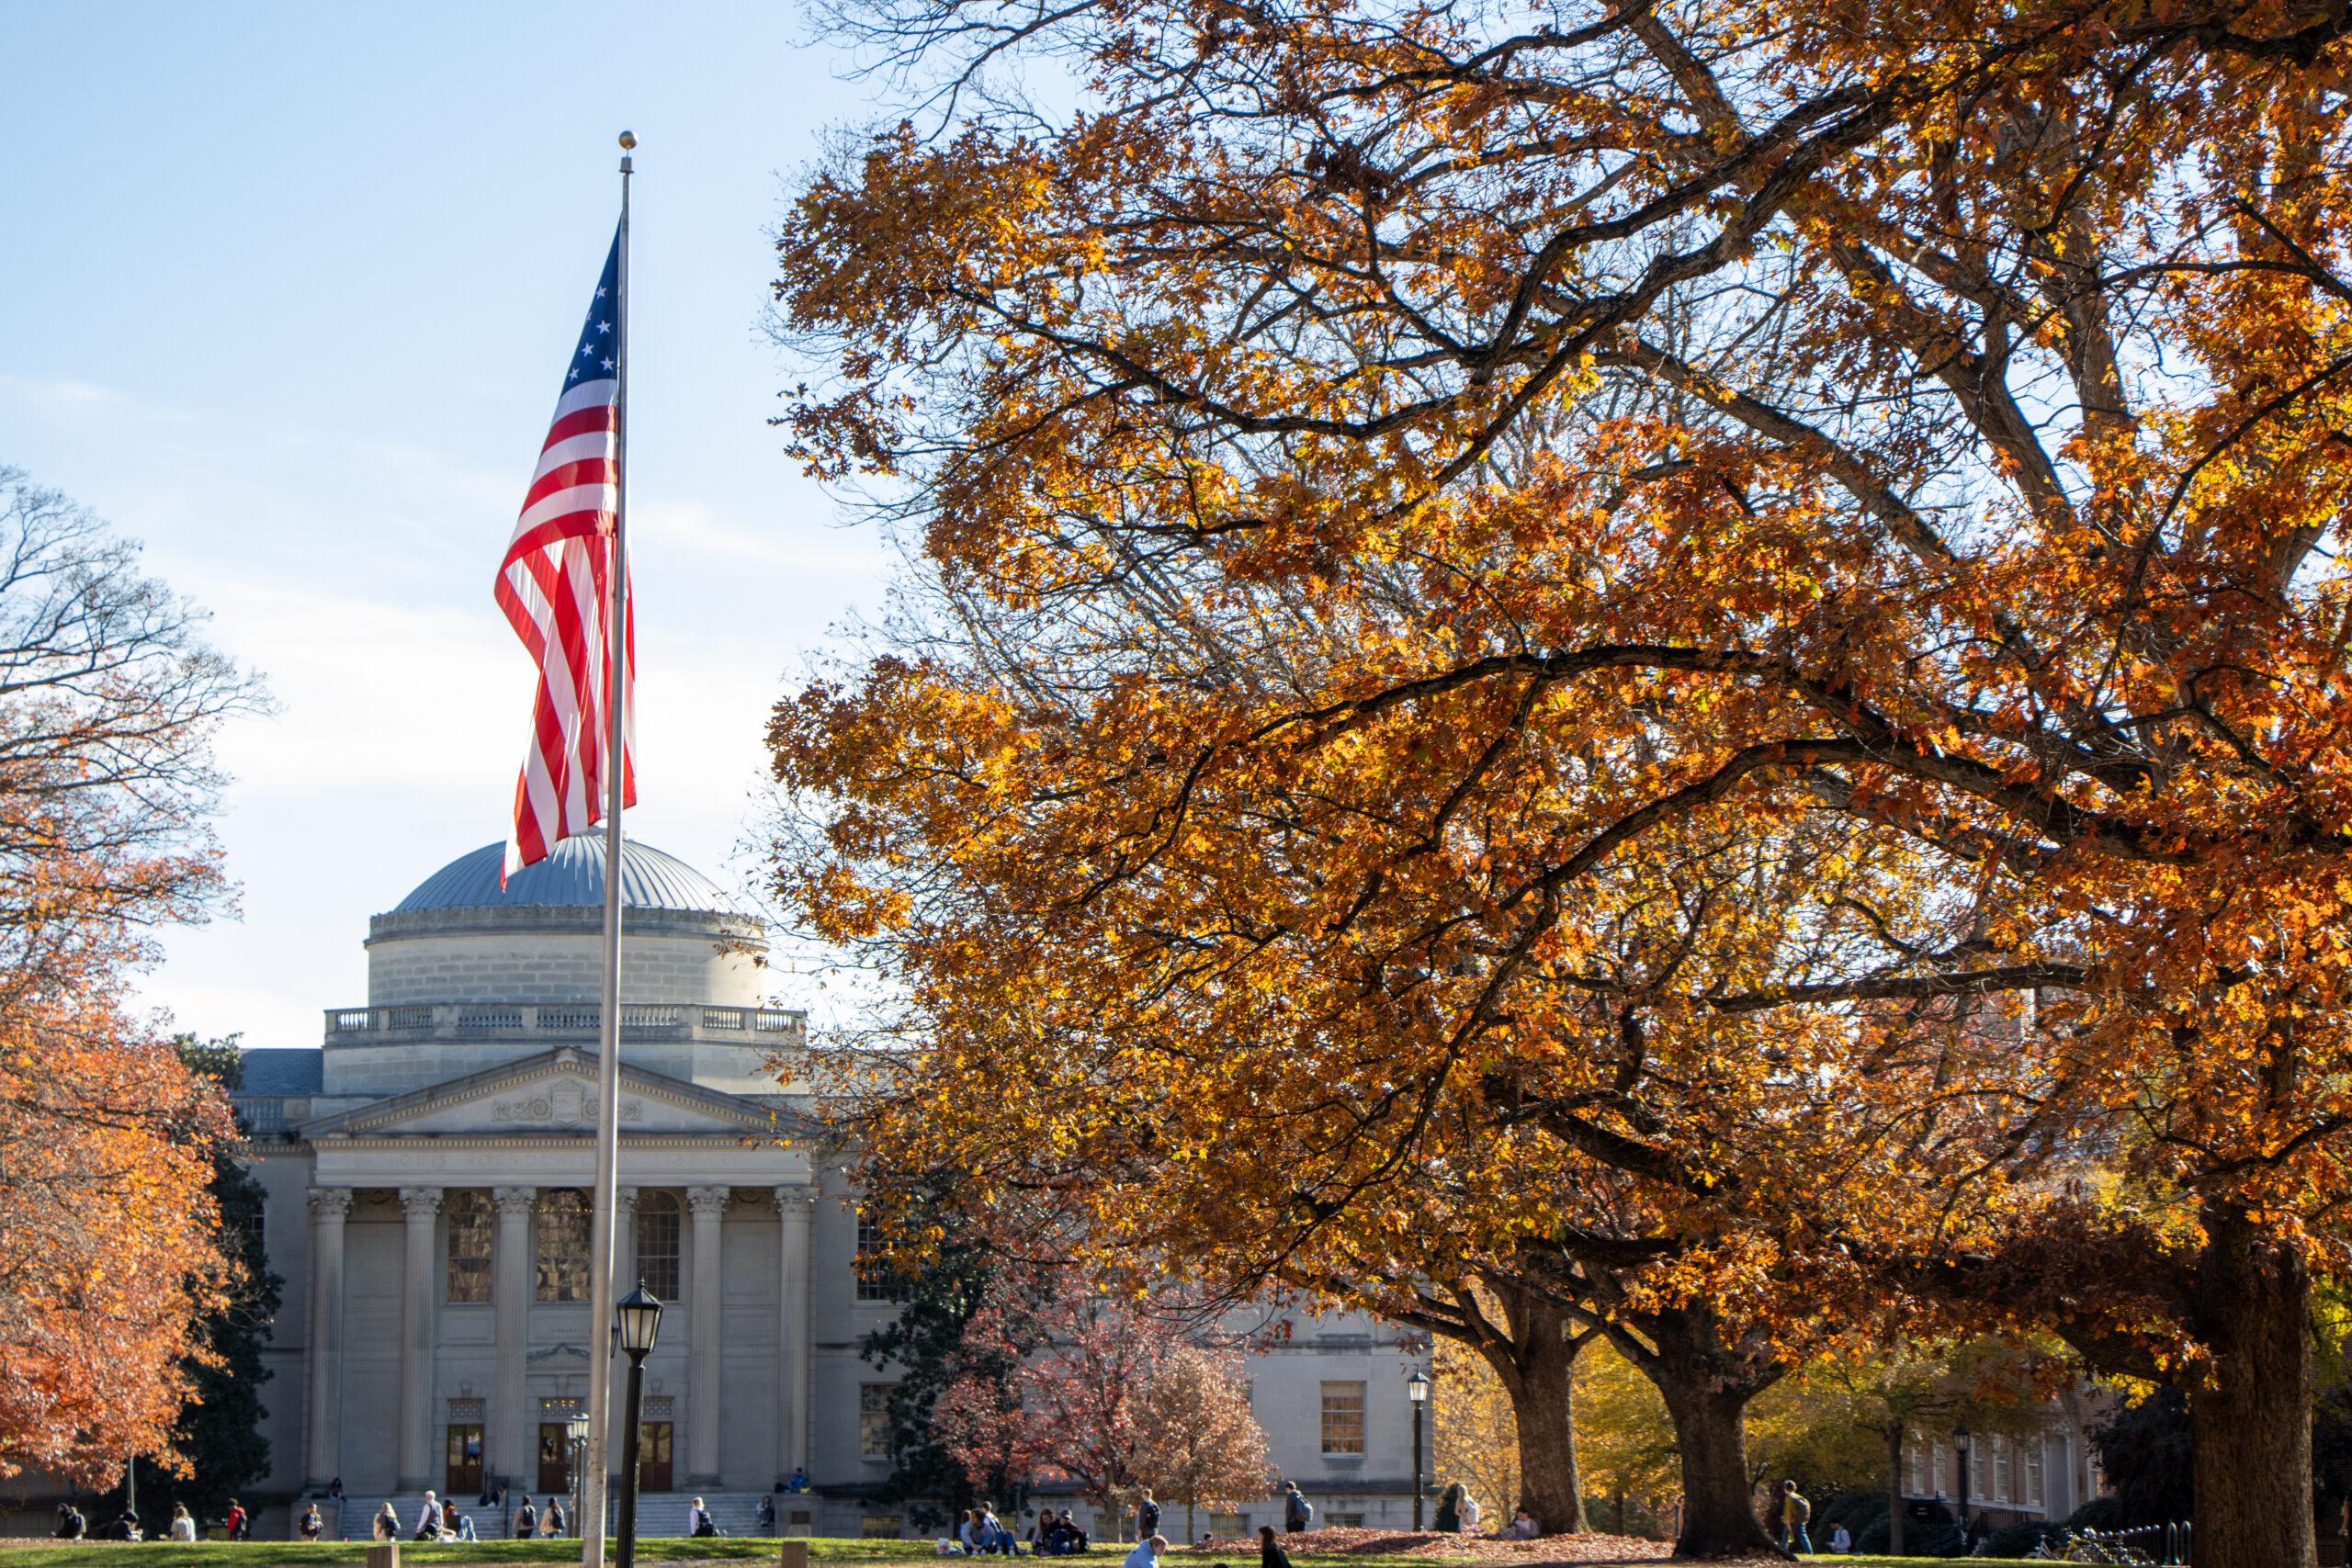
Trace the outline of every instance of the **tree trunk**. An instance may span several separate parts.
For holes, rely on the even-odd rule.
[[[1887,1429],[1889,1518],[1890,1528],[1887,1554],[1895,1557],[1904,1555],[1905,1506],[1902,1489],[1904,1427],[1898,1423]]]
[[[1576,1448],[1573,1374],[1581,1345],[1570,1337],[1570,1322],[1563,1309],[1531,1298],[1512,1303],[1516,1345],[1479,1348],[1498,1371],[1511,1402],[1519,1450],[1521,1494],[1519,1504],[1526,1508],[1545,1535],[1589,1531]]]
[[[1639,1322],[1656,1348],[1635,1363],[1657,1389],[1672,1420],[1681,1462],[1685,1506],[1676,1557],[1786,1556],[1757,1517],[1744,1438],[1746,1404],[1780,1376],[1780,1368],[1755,1359],[1724,1344],[1719,1324],[1704,1307],[1687,1306],[1645,1315]]]
[[[1745,1440],[1745,1407],[1752,1395],[1743,1390],[1713,1390],[1702,1374],[1656,1379],[1673,1422],[1681,1461],[1685,1509],[1681,1532],[1676,1542],[1675,1556],[1686,1558],[1781,1554],[1759,1521],[1753,1506]]]
[[[2196,1314],[2198,1336],[2212,1351],[2208,1377],[2188,1393],[2193,1433],[2197,1568],[2311,1568],[2315,1561],[2312,1486],[2311,1407],[2312,1373],[2308,1262],[2299,1247],[2267,1238],[2243,1212],[2214,1204],[2203,1215],[2208,1238],[2199,1260]]]

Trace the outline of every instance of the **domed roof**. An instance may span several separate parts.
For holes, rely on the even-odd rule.
[[[392,912],[488,907],[602,907],[605,900],[605,840],[600,831],[562,840],[548,858],[515,874],[502,890],[499,877],[504,853],[504,843],[492,842],[454,860],[420,884]],[[623,901],[626,908],[724,913],[738,913],[736,903],[715,883],[681,861],[645,843],[625,838],[622,852]]]

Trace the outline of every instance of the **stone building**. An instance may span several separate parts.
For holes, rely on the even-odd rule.
[[[329,1009],[321,1047],[248,1051],[241,1107],[252,1130],[269,1263],[288,1282],[268,1349],[269,1534],[284,1529],[283,1506],[340,1480],[345,1500],[330,1533],[362,1535],[378,1501],[397,1497],[412,1520],[425,1487],[467,1505],[484,1534],[504,1522],[475,1501],[494,1483],[545,1495],[569,1482],[562,1426],[606,1359],[608,1328],[588,1321],[588,1190],[593,1180],[603,864],[601,839],[579,839],[500,888],[501,845],[460,856],[369,923],[367,1003]],[[748,1529],[756,1500],[804,1468],[813,1489],[777,1496],[778,1525],[824,1534],[898,1533],[903,1519],[867,1500],[888,1463],[877,1451],[878,1409],[895,1371],[860,1359],[862,1337],[894,1311],[858,1270],[855,1199],[807,1138],[806,1105],[771,1075],[770,1055],[801,1042],[803,1015],[762,1005],[763,929],[701,874],[634,840],[626,847],[617,1290],[642,1280],[669,1305],[647,1372],[644,1530],[675,1534],[689,1495],[703,1494],[729,1529]],[[1330,1519],[1387,1525],[1409,1521],[1410,1424],[1404,1378],[1421,1359],[1385,1324],[1328,1317],[1306,1322],[1253,1368],[1253,1397],[1280,1465]]]

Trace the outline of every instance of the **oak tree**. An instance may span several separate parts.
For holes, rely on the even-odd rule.
[[[924,984],[964,981],[983,906],[909,897],[910,883],[954,864],[972,889],[1037,886],[1099,928],[1044,949],[1017,1034],[1056,1039],[1057,987],[1127,1024],[1146,988],[1216,989],[1204,1070],[1262,1075],[1279,1053],[1208,1063],[1208,1053],[1281,1040],[1330,1143],[1295,1209],[1318,1225],[1375,1190],[1449,1107],[1487,1096],[1584,1148],[1648,1137],[1637,1115],[1541,1070],[1612,990],[1587,970],[1595,887],[1648,840],[1737,816],[1761,835],[1826,814],[1903,847],[1905,887],[1854,902],[1850,942],[1718,949],[1627,1002],[1655,1033],[1717,1034],[1692,1102],[1745,1059],[1837,1072],[1861,1095],[1897,1031],[1864,1006],[2032,993],[2012,1060],[1979,1052],[1929,1079],[1986,1129],[2019,1213],[2054,1159],[2103,1160],[2154,1236],[2166,1279],[2120,1336],[2062,1323],[2079,1345],[2181,1383],[2198,1425],[2199,1520],[2222,1568],[2310,1562],[2310,1270],[2338,1259],[2347,1095],[2345,581],[2338,568],[2352,352],[2343,192],[2346,8],[2337,0],[2031,0],[1998,8],[1916,0],[1568,6],[1532,21],[1507,9],[1211,0],[885,0],[842,18],[948,81],[950,122],[888,132],[810,182],[781,239],[786,324],[841,351],[793,427],[818,470],[902,487],[930,562],[966,601],[1050,617],[1119,580],[1134,635],[1098,657],[944,669],[915,656],[778,724],[786,780],[843,792],[835,864],[797,881],[842,935],[912,920],[942,942]],[[1024,50],[1071,64],[1074,103],[1022,102],[987,72]],[[1190,668],[1130,654],[1203,625]],[[1188,1146],[1182,1103],[1130,1136]],[[1146,978],[1121,986],[1071,960],[1090,945]]]

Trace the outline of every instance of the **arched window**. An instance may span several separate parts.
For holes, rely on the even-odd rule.
[[[544,1194],[537,1206],[537,1300],[543,1302],[580,1302],[589,1300],[589,1211],[582,1194],[573,1190],[558,1190]]]
[[[480,1192],[462,1190],[450,1193],[444,1209],[447,1229],[446,1298],[451,1303],[478,1303],[491,1301],[492,1262],[494,1217],[490,1205]]]
[[[673,1193],[655,1191],[643,1194],[639,1201],[636,1222],[636,1277],[652,1295],[668,1303],[679,1297],[681,1216],[678,1200]]]

